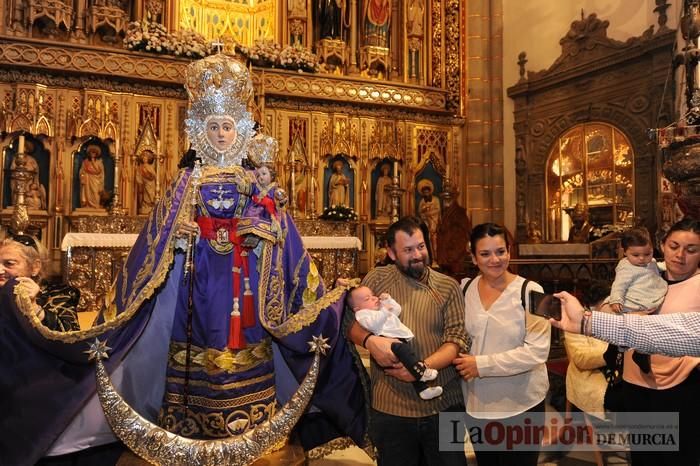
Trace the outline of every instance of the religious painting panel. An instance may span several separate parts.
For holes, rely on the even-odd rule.
[[[324,170],[324,180],[325,192],[324,207],[342,206],[354,208],[355,182],[355,173],[344,154],[338,154],[328,159],[328,163]]]
[[[398,167],[394,168],[396,162],[387,157],[379,161],[375,166],[371,173],[371,210],[375,219],[386,219],[390,218],[392,211],[392,206],[391,202],[390,189],[392,185],[392,171],[396,171],[396,175],[398,175]]]
[[[45,148],[41,139],[29,134],[17,134],[9,145],[5,148],[3,156],[2,197],[2,206],[5,210],[15,205],[21,181],[13,178],[13,174],[18,169],[26,171],[27,175],[24,182],[24,202],[28,209],[45,211],[48,207],[48,196],[50,185],[50,151]],[[18,154],[24,154],[24,157],[18,157]]]
[[[78,150],[73,156],[71,203],[72,210],[95,211],[104,211],[110,206],[114,191],[114,185],[115,163],[107,143],[96,137],[91,137],[81,144]]]

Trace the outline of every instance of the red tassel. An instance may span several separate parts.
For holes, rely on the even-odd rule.
[[[243,299],[242,324],[244,328],[249,328],[255,326],[255,319],[254,304],[253,295],[249,283],[249,278],[245,276],[244,280],[245,288]]]
[[[231,314],[230,319],[229,337],[227,347],[232,350],[238,350],[246,348],[246,342],[241,323],[241,316],[238,307],[237,299],[234,299],[234,308]]]

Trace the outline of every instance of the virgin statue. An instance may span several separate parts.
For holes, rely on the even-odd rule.
[[[103,410],[110,422],[116,422],[110,405],[95,397],[95,370],[83,353],[97,337],[111,348],[104,364],[117,392],[140,416],[170,433],[150,437],[139,435],[136,424],[124,423],[118,437],[136,451],[165,452],[175,444],[185,446],[172,455],[205,454],[224,441],[243,447],[281,413],[301,416],[293,437],[310,455],[330,452],[339,446],[366,445],[365,376],[342,332],[344,286],[328,292],[285,207],[287,195],[275,183],[260,186],[254,172],[243,167],[272,164],[277,148],[276,139],[254,133],[255,123],[247,106],[254,90],[246,65],[220,53],[189,64],[185,75],[190,104],[185,128],[194,150],[191,164],[186,164],[156,203],[105,300],[100,320],[88,331],[51,332],[29,318],[23,301],[15,297],[9,285],[0,289],[0,307],[13,317],[3,324],[4,337],[0,341],[2,427],[13,426],[0,436],[0,464],[30,465],[46,454],[62,454],[116,440],[99,411]],[[308,411],[294,403],[315,358],[308,348],[319,344],[327,347]],[[295,422],[284,416],[285,438]],[[233,464],[233,458],[221,458],[207,464]],[[281,448],[284,442],[266,446]]]

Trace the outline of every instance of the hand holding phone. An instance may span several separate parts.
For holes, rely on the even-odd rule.
[[[556,320],[561,320],[561,302],[559,298],[557,298],[551,294],[547,294],[533,290],[530,290],[530,303],[529,312],[536,315],[546,318],[552,318]]]

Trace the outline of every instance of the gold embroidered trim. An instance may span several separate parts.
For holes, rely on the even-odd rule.
[[[202,368],[209,372],[221,371],[232,372],[240,372],[248,370],[272,359],[271,339],[264,339],[258,344],[249,346],[241,350],[225,350],[221,351],[213,348],[204,349],[193,345],[190,349],[190,370],[195,369],[194,366]],[[183,370],[186,362],[186,343],[172,342],[170,348],[171,365],[178,370]]]
[[[266,404],[257,404],[250,406],[248,410],[235,410],[229,413],[217,412],[206,413],[202,412],[194,412],[186,407],[172,406],[161,409],[158,422],[164,428],[174,433],[189,437],[222,438],[243,434],[247,431],[253,430],[257,425],[274,416],[276,409],[276,401]],[[280,444],[284,445],[284,441]]]
[[[186,382],[191,386],[207,387],[213,390],[229,390],[248,386],[264,382],[274,378],[274,374],[269,374],[262,376],[253,378],[221,385],[222,384],[214,384],[209,381],[195,380],[191,379]],[[167,377],[165,382],[185,385],[185,379],[181,377]]]
[[[271,386],[261,391],[245,395],[241,397],[226,399],[214,399],[206,397],[189,395],[187,398],[188,405],[192,405],[210,409],[230,409],[270,399],[275,396],[275,387]],[[165,396],[165,400],[169,403],[176,405],[183,405],[185,401],[185,397],[180,394],[168,392]]]
[[[280,338],[298,332],[303,328],[312,324],[317,318],[321,311],[340,299],[341,295],[349,288],[349,285],[342,285],[332,290],[321,297],[316,301],[310,305],[303,308],[297,313],[291,316],[285,321],[277,326],[272,326],[270,322],[262,322],[266,329],[274,336]]]

